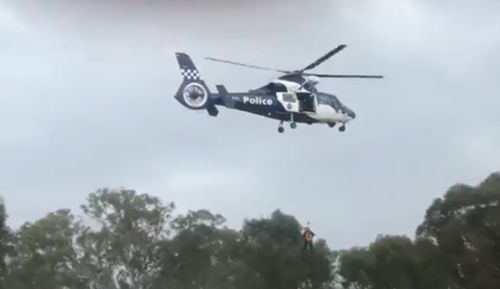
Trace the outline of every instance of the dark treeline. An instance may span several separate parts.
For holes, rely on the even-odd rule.
[[[6,226],[7,213],[4,206],[0,204],[0,288],[17,289],[56,289],[60,288],[125,289],[293,289],[297,288],[406,289],[439,289],[500,288],[500,174],[492,174],[477,186],[459,185],[452,186],[443,197],[435,200],[428,209],[423,220],[411,238],[403,236],[380,236],[366,247],[337,251],[330,250],[323,239],[315,239],[313,251],[302,251],[302,226],[294,217],[277,210],[267,218],[246,220],[240,230],[227,229],[223,216],[204,210],[191,211],[185,215],[177,214],[173,203],[164,203],[154,196],[136,193],[132,190],[100,190],[89,195],[82,208],[83,214],[78,216],[65,209],[58,210],[32,223],[26,223],[17,230],[11,230]]]

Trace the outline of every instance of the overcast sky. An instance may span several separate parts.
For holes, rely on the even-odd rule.
[[[276,208],[293,215],[303,224],[309,221],[316,233],[334,249],[369,244],[379,233],[413,235],[432,199],[442,196],[448,187],[458,182],[475,185],[492,172],[500,169],[500,36],[500,1],[465,1],[390,0],[288,1],[201,1],[54,1],[0,0],[0,191],[7,205],[10,226],[16,227],[60,208],[78,209],[88,194],[99,188],[124,186],[159,196],[165,201],[174,201],[180,210],[205,208],[225,216],[231,228],[239,228],[245,218],[266,217]],[[341,133],[324,125],[303,126],[278,134],[276,121],[222,108],[217,118],[184,109],[173,97],[182,79],[174,55],[176,51],[189,52],[211,89],[217,84],[225,84],[230,91],[243,91],[261,86],[278,75],[271,72],[254,70],[207,61],[203,57],[209,56],[287,69],[302,68],[342,42],[349,47],[314,70],[323,73],[357,73],[384,74],[384,80],[322,80],[319,89],[335,94],[357,113],[357,118]]]

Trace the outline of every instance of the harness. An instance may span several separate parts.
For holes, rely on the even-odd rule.
[[[309,231],[305,232],[305,233],[304,237],[306,241],[311,242],[313,239],[313,234]]]

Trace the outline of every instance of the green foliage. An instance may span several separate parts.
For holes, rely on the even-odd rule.
[[[255,284],[255,280],[248,278],[249,272],[243,259],[244,253],[244,249],[240,247],[242,240],[237,232],[227,229],[219,229],[214,226],[203,224],[199,224],[182,231],[169,242],[168,247],[165,251],[165,257],[159,282],[169,288],[243,288],[239,286],[246,285]],[[245,282],[240,284],[243,278]]]
[[[6,281],[6,288],[85,288],[85,283],[79,274],[78,269],[79,265],[77,259],[76,253],[73,246],[73,241],[76,231],[73,222],[74,218],[68,210],[58,210],[57,212],[48,214],[47,216],[33,223],[25,223],[18,231],[16,235],[15,254],[13,259],[9,265],[10,273]]]
[[[212,227],[216,227],[220,226],[226,222],[225,218],[218,214],[214,215],[207,210],[199,210],[197,211],[189,211],[186,216],[180,215],[172,221],[172,227],[177,230],[190,230],[198,228],[200,225],[204,225]]]
[[[7,267],[5,261],[10,248],[9,247],[10,234],[9,230],[6,225],[7,215],[3,201],[0,196],[0,289],[5,288],[4,284],[7,273]]]
[[[81,260],[86,266],[86,275],[94,288],[132,288],[136,289],[149,288],[160,267],[162,244],[166,241],[169,234],[168,225],[175,205],[171,203],[164,206],[159,199],[146,194],[138,195],[135,191],[129,190],[112,191],[105,189],[89,195],[87,204],[82,206],[84,213],[97,223],[98,230],[88,226],[82,226],[77,242],[83,253]]]
[[[346,285],[354,284],[362,288],[371,288],[375,289],[390,288],[415,288],[417,277],[417,266],[413,244],[411,240],[405,237],[391,236],[380,237],[366,249],[355,249],[341,257],[342,268],[340,274],[346,278]]]
[[[242,232],[246,239],[249,245],[248,264],[256,273],[264,279],[263,288],[275,288],[277,289],[306,287],[307,288],[318,288],[325,283],[329,282],[331,278],[330,260],[328,259],[329,251],[324,242],[318,243],[317,248],[311,252],[301,252],[303,241],[301,235],[301,226],[293,216],[286,215],[279,211],[274,211],[270,219],[250,220],[245,222]]]
[[[353,249],[342,254],[340,274],[344,279],[346,288],[417,288],[455,289],[476,288],[500,288],[500,174],[493,174],[476,187],[460,184],[451,187],[442,199],[436,199],[427,210],[424,222],[416,229],[417,237],[415,241],[402,237],[387,237],[379,238],[367,248]]]
[[[500,288],[500,174],[492,174],[477,187],[473,187],[461,184],[451,187],[442,199],[436,200],[427,211],[424,222],[417,229],[417,235],[436,239],[440,249],[446,256],[450,270],[456,284],[464,288]]]
[[[442,198],[436,199],[427,210],[423,222],[417,227],[415,240],[402,236],[380,236],[368,246],[333,253],[323,239],[315,240],[313,251],[303,251],[302,226],[294,217],[277,210],[268,218],[246,220],[241,230],[227,229],[224,217],[206,210],[189,211],[185,214],[174,215],[174,203],[162,203],[159,199],[147,194],[138,194],[132,190],[100,190],[89,195],[86,203],[81,207],[84,214],[77,220],[69,210],[58,210],[33,223],[26,223],[13,233],[7,228],[5,208],[0,205],[0,289],[36,288],[117,289],[255,289],[394,289],[461,289],[476,288],[481,289],[500,288],[500,174],[493,174],[476,187],[461,184],[451,187]]]

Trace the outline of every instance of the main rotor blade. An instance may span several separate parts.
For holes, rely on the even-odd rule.
[[[304,75],[321,77],[322,78],[373,78],[380,79],[384,77],[381,75],[343,75],[325,74],[318,74],[308,73],[304,73]]]
[[[235,65],[247,67],[257,69],[271,71],[275,71],[283,73],[288,73],[291,71],[280,70],[278,69],[265,67],[252,65],[236,62],[228,60],[219,59],[210,57],[204,57],[208,60],[219,62],[221,62]]]
[[[301,70],[301,72],[315,68],[317,66],[331,57],[339,52],[345,48],[346,48],[346,45],[342,44],[343,45],[340,45],[323,56],[314,62],[310,64]]]

